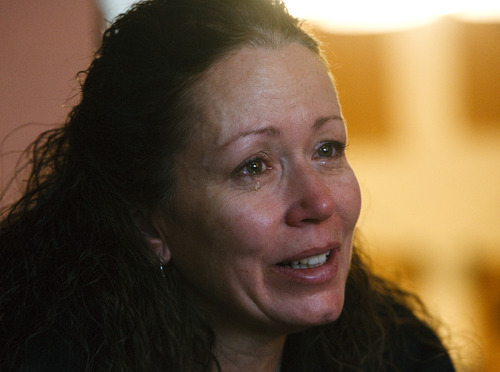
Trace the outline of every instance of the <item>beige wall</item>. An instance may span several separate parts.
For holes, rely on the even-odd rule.
[[[400,278],[405,285],[421,293],[429,307],[449,326],[453,337],[450,342],[456,349],[456,357],[473,370],[496,371],[500,369],[500,274],[500,213],[500,24],[469,24],[450,16],[419,28],[387,34],[346,34],[318,29],[318,35],[325,43],[337,82],[341,103],[349,126],[350,138],[349,156],[361,184],[364,202],[359,228],[379,270],[389,276]]]

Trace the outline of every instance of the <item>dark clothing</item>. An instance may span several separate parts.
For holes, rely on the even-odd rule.
[[[412,318],[412,322],[397,325],[393,324],[387,326],[382,335],[374,340],[372,344],[372,349],[379,348],[383,350],[381,354],[365,353],[361,352],[362,358],[349,356],[350,354],[358,355],[349,351],[353,344],[357,349],[367,347],[355,342],[346,340],[352,332],[342,333],[342,328],[337,322],[300,333],[289,336],[285,345],[282,367],[282,372],[383,372],[454,372],[455,368],[447,351],[434,331],[425,324],[417,319],[408,309],[395,305],[397,313],[405,320]],[[372,339],[374,336],[358,325],[358,338]],[[333,338],[337,339],[335,343],[327,342]],[[346,344],[344,351],[338,349]],[[382,358],[375,357],[382,354]]]
[[[455,370],[449,355],[446,351],[435,346],[421,343],[415,335],[408,332],[402,340],[401,344],[396,348],[396,352],[394,356],[394,364],[397,370],[408,372],[451,372]],[[436,337],[436,342],[438,341]]]
[[[455,371],[449,355],[439,346],[439,341],[436,336],[436,345],[423,344],[420,340],[420,335],[408,329],[395,337],[390,344],[392,357],[388,357],[386,361],[386,367],[382,370],[372,366],[354,367],[346,365],[343,371],[391,371],[414,372],[451,372]],[[81,371],[85,363],[81,351],[77,348],[75,343],[63,338],[58,332],[50,331],[29,340],[27,354],[27,365],[22,368],[17,368],[12,371],[34,372]],[[282,372],[337,372],[337,369],[333,370],[320,362],[320,355],[316,356],[309,355],[307,363],[297,363],[296,357],[302,354],[301,350],[294,350],[294,347],[299,347],[300,343],[295,343],[293,339],[301,334],[291,336],[287,342],[284,353],[283,360]],[[0,371],[5,372],[12,370],[1,365]],[[429,328],[425,328],[428,332],[432,332]]]
[[[83,352],[72,339],[67,330],[67,326],[66,322],[59,322],[54,328],[33,336],[23,343],[27,346],[21,349],[20,353],[24,354],[24,356],[19,355],[16,359],[17,363],[22,361],[23,365],[7,366],[5,358],[12,358],[10,351],[5,348],[5,337],[7,337],[13,332],[14,324],[6,324],[3,320],[0,324],[0,355],[4,356],[0,361],[0,372],[20,371],[25,372],[38,372],[81,371],[84,364]],[[62,329],[61,325],[65,326]]]

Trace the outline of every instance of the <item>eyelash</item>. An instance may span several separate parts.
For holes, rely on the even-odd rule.
[[[233,173],[239,176],[247,176],[256,177],[260,175],[264,172],[272,169],[270,156],[266,153],[259,153],[241,163]],[[339,141],[329,141],[320,144],[316,149],[316,153],[314,158],[325,159],[338,159],[344,156],[347,145],[346,143]],[[332,153],[333,154],[324,156],[319,154],[320,150],[330,145]],[[259,169],[255,169],[256,166]],[[254,167],[254,169],[250,168]]]

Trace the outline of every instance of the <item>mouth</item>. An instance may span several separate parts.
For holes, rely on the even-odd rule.
[[[331,254],[331,250],[324,253],[317,255],[308,257],[303,259],[290,261],[285,261],[278,264],[278,265],[286,268],[297,269],[306,269],[321,266],[328,262],[330,258]]]

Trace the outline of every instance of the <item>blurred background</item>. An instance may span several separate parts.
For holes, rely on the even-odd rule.
[[[398,280],[403,286],[420,294],[429,308],[443,323],[442,333],[461,371],[500,371],[500,4],[492,2],[435,0],[431,6],[408,1],[367,1],[287,0],[291,14],[307,19],[308,25],[323,43],[335,78],[350,137],[348,153],[361,185],[364,203],[359,225],[364,247],[372,256],[375,267],[381,274]],[[0,193],[7,193],[3,204],[13,199],[22,178],[11,184],[15,165],[24,148],[42,131],[63,122],[69,110],[78,100],[77,71],[87,68],[98,45],[103,26],[133,1],[0,0]]]

